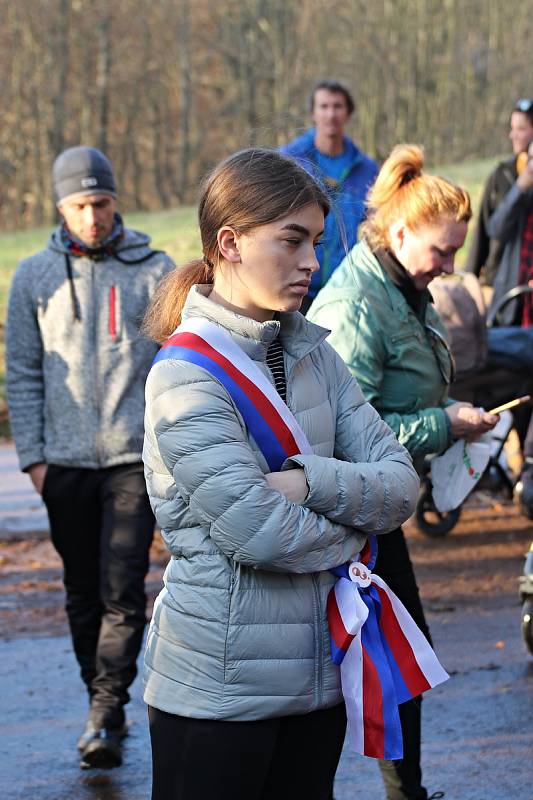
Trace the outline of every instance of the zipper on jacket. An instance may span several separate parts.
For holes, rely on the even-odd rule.
[[[96,460],[99,465],[101,464],[100,441],[100,391],[98,371],[98,327],[99,317],[98,313],[99,303],[99,299],[97,296],[96,286],[95,263],[91,259],[91,292],[93,316],[92,321],[92,347],[93,351],[92,355],[93,377],[94,386],[93,389],[94,407],[96,424],[95,435],[95,442]]]
[[[315,601],[315,620],[316,642],[315,679],[316,683],[315,687],[316,707],[318,709],[322,707],[323,699],[323,653],[324,647],[320,595],[320,589],[317,576],[313,573],[312,578]]]
[[[226,682],[228,651],[228,641],[229,637],[230,623],[233,601],[233,594],[236,581],[235,573],[233,573],[230,578],[229,591],[229,598],[228,615],[225,635],[224,648],[224,658],[223,669],[224,673],[223,684],[223,694],[225,688]]]
[[[109,289],[109,312],[108,329],[110,336],[113,341],[116,341],[117,337],[116,305],[116,289],[115,285],[111,285]]]

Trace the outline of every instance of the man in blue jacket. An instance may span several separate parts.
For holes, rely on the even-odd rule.
[[[376,162],[363,153],[343,132],[355,106],[351,93],[340,83],[333,80],[324,80],[315,85],[310,98],[310,109],[315,127],[307,131],[303,135],[281,148],[282,152],[294,158],[328,188],[332,203],[332,209],[326,220],[323,242],[318,248],[317,253],[321,269],[313,275],[307,306],[357,241],[357,230],[365,215],[365,201],[368,190],[374,181],[378,171]]]

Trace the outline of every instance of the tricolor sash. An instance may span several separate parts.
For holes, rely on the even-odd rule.
[[[356,752],[376,758],[398,759],[403,757],[402,733],[397,705],[443,682],[448,676],[423,634],[398,598],[372,570],[377,556],[377,538],[372,535],[355,561],[339,566],[332,571],[339,579],[328,594],[327,611],[333,661],[340,666],[341,683],[348,716],[347,741]],[[157,354],[154,363],[169,358],[190,362],[205,369],[224,386],[243,418],[246,426],[265,458],[271,471],[279,471],[287,458],[299,454],[311,454],[312,450],[304,433],[270,381],[225,330],[203,318],[191,318],[182,323]]]
[[[279,471],[286,458],[299,453],[311,454],[312,450],[305,436],[288,407],[282,400],[274,387],[260,369],[222,328],[202,318],[194,317],[181,324],[176,331],[164,344],[154,359],[154,364],[161,360],[171,358],[189,362],[204,368],[224,386],[241,414],[247,427],[265,458],[271,471]]]

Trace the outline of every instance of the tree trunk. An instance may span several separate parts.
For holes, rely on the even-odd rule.
[[[98,53],[96,82],[97,94],[97,110],[98,128],[97,141],[99,149],[103,152],[107,153],[108,142],[110,77],[112,58],[111,29],[111,13],[106,9],[103,14],[98,27],[98,42],[99,46]]]

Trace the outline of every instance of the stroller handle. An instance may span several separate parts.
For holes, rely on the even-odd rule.
[[[489,312],[487,314],[486,324],[488,328],[492,327],[498,322],[497,318],[499,314],[508,303],[520,296],[533,293],[533,286],[527,285],[520,285],[509,290],[503,295],[495,306],[490,308]]]

